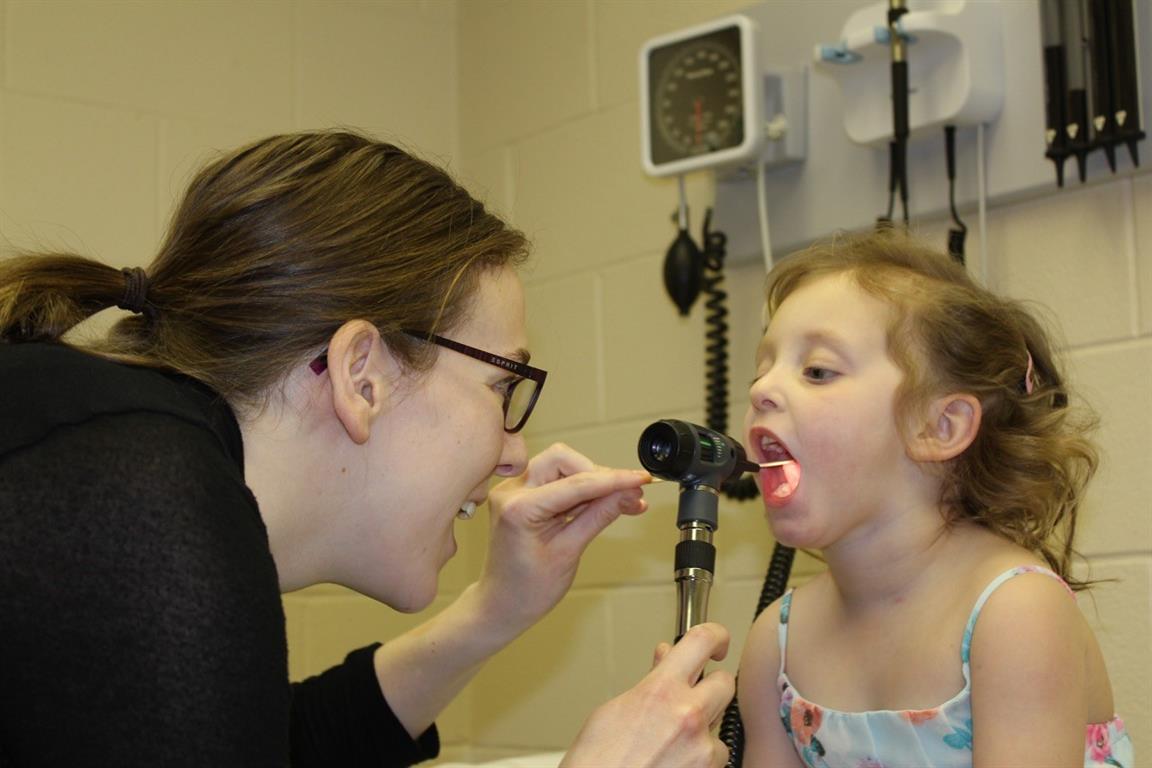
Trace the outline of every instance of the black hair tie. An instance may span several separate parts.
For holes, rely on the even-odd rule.
[[[147,300],[147,293],[150,282],[143,268],[137,267],[121,269],[121,271],[125,278],[125,287],[123,295],[116,307],[138,314],[144,313]]]

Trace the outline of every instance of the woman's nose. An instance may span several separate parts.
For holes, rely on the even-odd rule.
[[[512,477],[521,474],[526,468],[528,459],[526,441],[522,433],[506,433],[504,441],[503,450],[500,457],[500,463],[495,470],[495,474],[506,477]]]

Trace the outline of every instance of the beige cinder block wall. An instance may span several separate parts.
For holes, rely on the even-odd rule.
[[[674,316],[658,278],[676,194],[671,183],[646,180],[639,169],[634,55],[643,39],[745,6],[733,0],[530,0],[228,1],[0,0],[0,242],[6,247],[68,247],[122,267],[147,263],[187,173],[211,151],[276,131],[345,124],[401,141],[455,170],[535,239],[538,254],[528,280],[534,357],[554,373],[529,437],[534,448],[562,438],[604,463],[632,466],[638,432],[655,417],[703,418],[700,397],[703,368],[700,309],[686,322]],[[996,287],[1052,305],[1065,325],[1079,380],[1103,414],[1107,458],[1083,526],[1082,543],[1097,576],[1119,578],[1085,607],[1098,626],[1114,673],[1120,708],[1141,745],[1152,739],[1149,668],[1149,596],[1152,396],[1146,383],[1152,370],[1152,180],[1145,175],[991,210],[989,274]],[[648,666],[651,648],[672,633],[674,593],[670,585],[675,490],[656,488],[648,516],[616,525],[590,550],[570,598],[547,620],[494,662],[441,720],[446,759],[482,758],[563,748],[594,705],[632,684]],[[358,644],[390,636],[415,622],[334,587],[318,587],[285,597],[293,678],[319,671]],[[733,627],[737,656],[771,545],[756,503],[725,506],[717,540],[721,567],[711,615]],[[733,430],[737,430],[758,326],[760,269],[747,265],[731,271]],[[444,574],[437,609],[474,576],[483,555],[482,520],[458,528],[462,552]],[[706,178],[688,183],[696,222],[712,193]]]
[[[636,467],[635,445],[643,426],[662,416],[704,421],[701,307],[681,320],[664,294],[660,276],[664,251],[672,238],[675,183],[644,178],[639,159],[636,54],[644,39],[748,6],[739,0],[696,2],[681,0],[474,0],[460,4],[459,72],[461,160],[469,177],[536,242],[536,259],[527,281],[533,358],[551,371],[547,390],[528,433],[534,448],[562,439],[605,463]],[[994,288],[1050,306],[1065,332],[1077,383],[1102,414],[1105,459],[1081,525],[1080,542],[1095,576],[1119,581],[1103,584],[1081,603],[1098,631],[1112,670],[1119,709],[1139,746],[1152,742],[1152,597],[1152,224],[1152,177],[1141,175],[991,208],[988,215],[988,279]],[[653,645],[672,636],[675,610],[671,581],[676,489],[657,486],[648,495],[653,507],[644,518],[618,521],[588,552],[571,594],[555,613],[486,669],[473,687],[473,755],[476,759],[562,748],[594,705],[631,685],[648,666]],[[711,615],[731,627],[736,641],[727,667],[734,668],[754,607],[771,544],[758,503],[723,505],[717,540],[719,570]],[[739,433],[759,323],[762,266],[748,264],[731,269],[732,430]],[[688,179],[696,235],[703,208],[711,199],[710,181],[698,174]],[[920,229],[943,245],[945,225],[926,221]],[[818,566],[801,560],[794,571],[801,578]],[[811,39],[834,39],[839,23]],[[978,251],[978,233],[972,233],[968,250]]]
[[[161,2],[105,0],[0,0],[0,249],[69,249],[120,266],[145,265],[156,249],[175,200],[194,169],[213,153],[274,132],[344,125],[366,130],[451,167],[458,152],[456,0],[165,0]],[[416,621],[336,587],[320,587],[285,596],[292,676],[296,679],[322,670],[355,646],[391,636]],[[448,746],[467,742],[467,695],[441,719],[442,737]],[[441,579],[447,600],[470,581],[467,558],[460,558]],[[93,323],[98,327],[116,315],[114,309]]]

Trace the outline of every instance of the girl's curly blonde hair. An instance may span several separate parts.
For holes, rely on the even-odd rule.
[[[940,467],[946,523],[971,520],[1042,556],[1074,589],[1084,589],[1091,583],[1074,579],[1070,574],[1077,515],[1086,485],[1098,466],[1098,452],[1088,436],[1098,423],[1095,416],[1086,406],[1070,407],[1068,390],[1047,331],[1022,302],[997,296],[976,283],[961,266],[943,254],[896,230],[838,236],[791,255],[772,270],[767,283],[767,311],[769,316],[800,286],[823,275],[846,274],[865,292],[887,303],[893,309],[887,337],[889,354],[906,375],[897,393],[897,413],[918,416],[934,397],[950,391],[974,395],[982,405],[982,422],[973,443],[958,457]],[[901,424],[915,423],[915,419],[901,418]]]

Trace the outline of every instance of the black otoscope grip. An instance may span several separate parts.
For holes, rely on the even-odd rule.
[[[715,569],[715,547],[706,541],[689,539],[680,541],[676,546],[675,555],[675,568],[677,572],[690,568],[702,568],[713,573]]]

